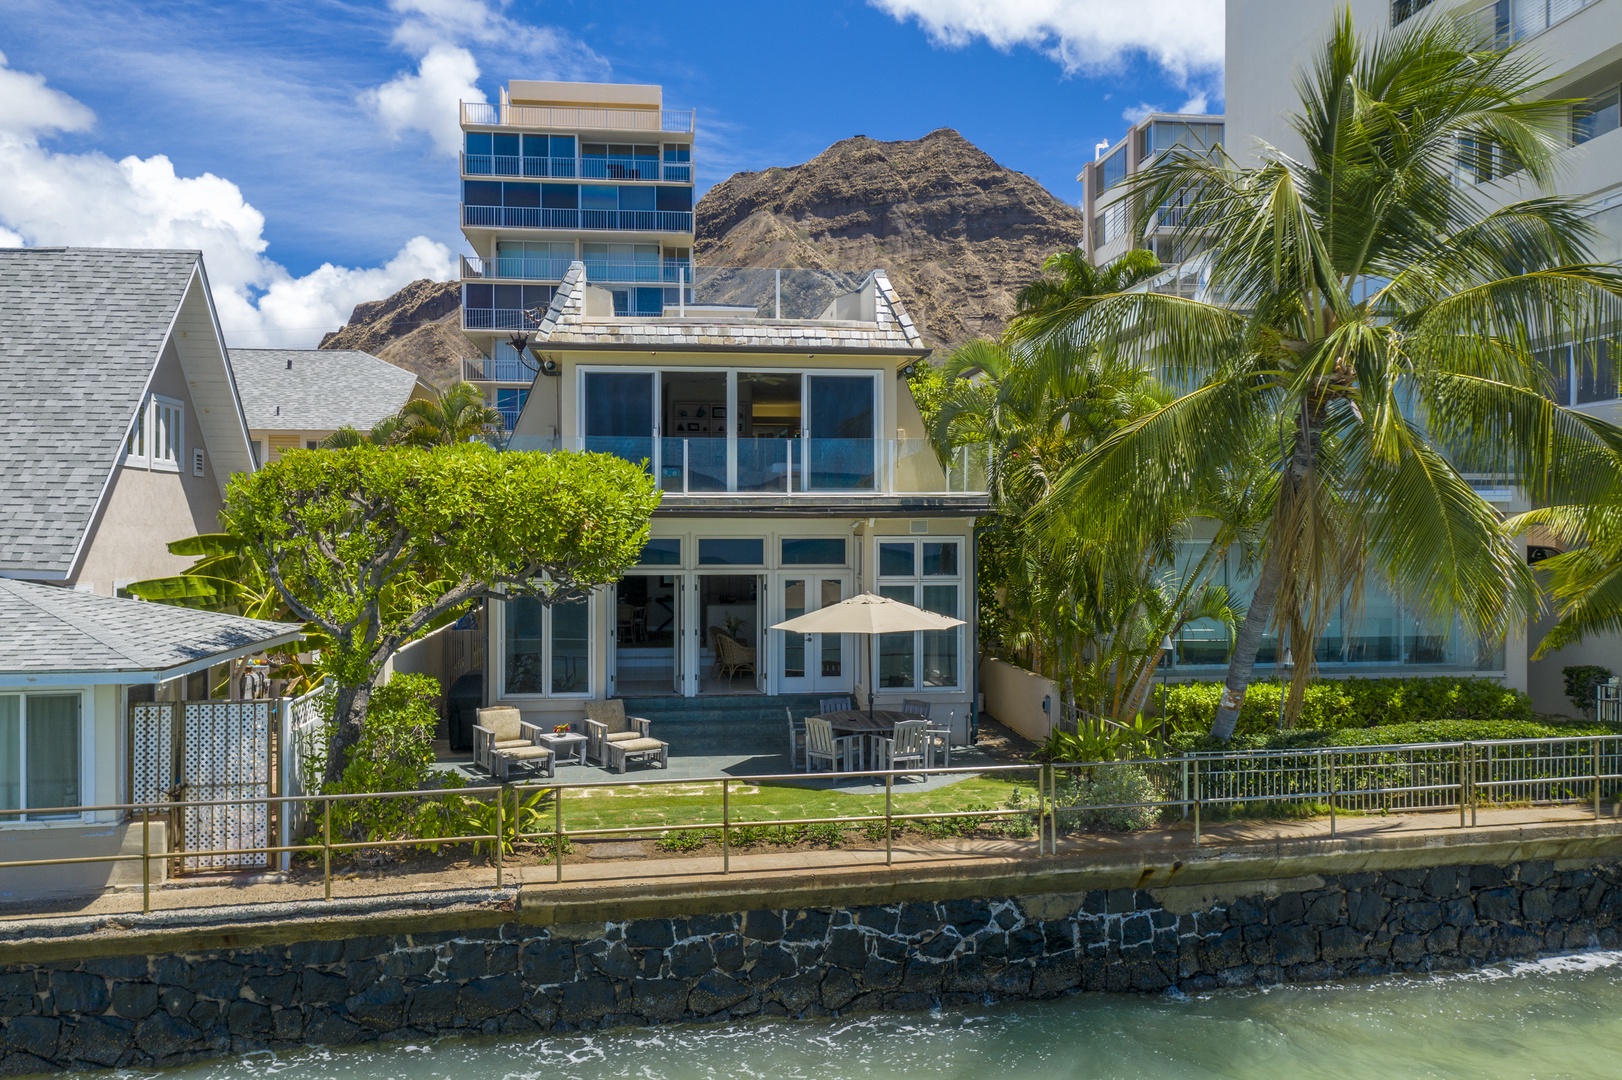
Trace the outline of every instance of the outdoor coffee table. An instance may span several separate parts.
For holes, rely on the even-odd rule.
[[[537,736],[541,743],[553,750],[557,763],[586,764],[586,752],[588,740],[585,735],[573,732],[559,733],[542,733]]]

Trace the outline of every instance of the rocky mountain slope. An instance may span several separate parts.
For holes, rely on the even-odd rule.
[[[1016,291],[1038,274],[1045,256],[1080,241],[1083,215],[1025,175],[1006,169],[952,129],[940,129],[917,140],[881,142],[861,136],[840,141],[803,165],[737,174],[710,190],[697,204],[697,259],[700,265],[802,267],[860,272],[885,267],[925,337],[938,348],[1000,331],[1013,312]]]
[[[459,312],[459,283],[417,279],[386,299],[357,304],[346,326],[323,337],[320,349],[359,349],[414,372],[429,384],[443,388],[461,378],[461,359],[478,357],[478,348],[461,332]]]
[[[886,269],[928,342],[939,349],[1001,331],[1012,314],[1016,291],[1038,274],[1044,257],[1080,241],[1082,214],[1024,175],[1005,168],[953,130],[941,129],[916,140],[882,142],[859,136],[839,142],[803,165],[736,174],[710,190],[697,204],[697,259],[700,266],[791,267],[863,273],[878,266]],[[459,329],[457,283],[418,280],[387,299],[359,304],[345,327],[322,340],[321,348],[360,348],[415,372],[442,387],[460,377],[460,359],[477,356],[477,349]]]

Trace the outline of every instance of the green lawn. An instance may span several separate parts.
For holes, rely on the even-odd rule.
[[[638,786],[623,786],[564,789],[563,808],[565,830],[573,832],[586,829],[646,826],[651,830],[674,825],[718,824],[721,820],[721,784],[696,782]],[[812,818],[843,818],[885,813],[884,791],[858,793],[789,783],[753,784],[745,778],[732,782],[729,799],[731,822],[768,822]],[[1036,773],[1035,768],[1013,780],[1008,775],[976,776],[928,791],[907,791],[907,782],[898,783],[894,792],[893,814],[1003,808],[1017,790],[1022,805],[1036,805]],[[554,811],[549,805],[543,813],[547,827],[552,824]]]

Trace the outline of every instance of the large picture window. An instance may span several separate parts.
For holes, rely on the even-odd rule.
[[[585,599],[546,605],[530,597],[509,599],[504,605],[504,627],[503,696],[542,696],[585,697],[590,693],[590,601]]]
[[[955,618],[964,618],[964,586],[961,540],[907,540],[881,540],[879,544],[879,592],[882,596]],[[877,652],[877,686],[881,689],[952,689],[962,685],[963,630],[962,626],[947,630],[880,635]]]
[[[81,805],[80,773],[81,751],[81,699],[78,693],[0,694],[0,810],[51,809]],[[4,815],[0,823],[11,823],[26,819],[24,815]],[[66,815],[27,815],[28,819]]]

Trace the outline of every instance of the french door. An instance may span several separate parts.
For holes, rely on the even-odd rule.
[[[853,684],[852,635],[834,634],[801,634],[773,630],[777,646],[774,650],[778,693],[799,693],[850,690]],[[851,579],[847,573],[787,572],[778,576],[775,600],[781,622],[838,603],[850,595]]]

